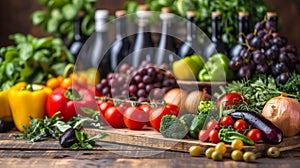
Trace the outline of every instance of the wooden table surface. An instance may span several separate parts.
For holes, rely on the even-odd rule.
[[[203,157],[192,157],[187,153],[147,148],[128,145],[97,141],[96,146],[91,150],[71,150],[60,147],[59,142],[51,139],[33,143],[17,139],[14,136],[20,133],[12,131],[8,133],[0,133],[0,167],[21,167],[25,168],[34,167],[45,167],[49,168],[56,167],[118,167],[123,168],[140,167],[145,168],[150,167],[152,168],[177,167],[235,167],[239,168],[246,167],[266,167],[270,168],[275,167],[292,168],[300,166],[300,149],[296,149],[282,152],[279,158],[274,159],[262,157],[257,159],[255,163],[237,162],[225,157],[223,161],[214,161]]]

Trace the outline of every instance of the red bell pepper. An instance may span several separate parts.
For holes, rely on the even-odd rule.
[[[46,112],[48,117],[52,117],[55,113],[60,112],[60,113],[59,117],[63,117],[63,120],[66,121],[70,120],[72,117],[77,116],[77,114],[83,115],[85,114],[81,109],[82,107],[93,108],[91,109],[97,110],[97,105],[93,94],[90,90],[83,88],[56,88],[48,98],[46,105]]]

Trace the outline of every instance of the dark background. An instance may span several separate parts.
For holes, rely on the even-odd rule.
[[[30,15],[35,11],[43,8],[38,4],[38,0],[0,0],[0,47],[10,45],[13,43],[8,39],[8,35],[16,33],[31,34],[38,37],[46,36],[47,35],[42,27],[33,26],[30,19]],[[265,0],[267,5],[271,5],[278,14],[280,19],[280,26],[281,34],[287,37],[291,44],[297,45],[298,50],[300,50],[300,24],[299,20],[300,12],[300,0]],[[102,9],[104,8],[109,9],[112,15],[116,9],[121,9],[123,5],[126,0],[98,0],[96,4],[96,9]],[[146,0],[138,0],[139,3],[144,3]]]

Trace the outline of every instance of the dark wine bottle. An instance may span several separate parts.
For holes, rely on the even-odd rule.
[[[272,30],[272,32],[277,32],[278,20],[277,13],[273,12],[267,12],[266,17],[267,22],[266,23],[266,28]]]
[[[202,55],[202,50],[203,50],[201,46],[203,46],[199,43],[198,39],[197,28],[195,19],[196,13],[197,12],[192,11],[188,11],[186,14],[187,18],[186,27],[186,37],[185,41],[181,44],[178,50],[178,54],[181,58],[195,54]]]
[[[232,46],[230,52],[229,57],[232,58],[238,56],[239,56],[240,53],[243,47],[241,44],[245,43],[245,38],[246,36],[249,32],[249,13],[247,12],[239,12],[238,21],[238,31],[239,33],[238,38],[238,42]]]
[[[127,27],[125,14],[127,13],[123,10],[119,10],[115,12],[116,19],[115,24],[116,26],[115,39],[108,53],[109,53],[110,58],[109,62],[110,66],[110,70],[113,71],[118,65],[129,53],[130,46],[130,42],[127,36],[127,31],[126,27]]]
[[[211,16],[212,22],[212,29],[211,42],[205,49],[204,54],[203,54],[205,58],[208,58],[212,56],[216,52],[225,54],[227,57],[228,53],[228,49],[224,43],[222,41],[222,30],[221,21],[222,19],[221,12],[212,12]]]
[[[150,31],[149,23],[149,19],[151,15],[151,13],[146,5],[140,5],[138,10],[136,13],[138,20],[138,29],[133,40],[130,51],[130,60],[129,64],[133,66],[139,66],[141,62],[145,60],[150,62],[153,61],[152,58],[154,53],[153,52],[154,43],[152,37],[152,35]]]
[[[83,45],[87,39],[87,36],[84,35],[82,31],[82,27],[81,27],[84,16],[84,13],[82,12],[80,12],[76,18],[75,20],[74,29],[74,37],[68,46],[68,48],[71,53],[74,57],[76,59]]]
[[[163,65],[161,64],[169,65],[175,60],[176,52],[176,39],[173,37],[171,32],[172,28],[172,20],[174,16],[171,12],[170,14],[170,8],[164,7],[166,8],[162,8],[162,13],[160,14],[160,18],[162,21],[162,26],[161,35],[158,44],[156,52],[156,58],[155,56],[156,61],[156,65]]]

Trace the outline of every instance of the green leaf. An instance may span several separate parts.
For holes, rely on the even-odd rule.
[[[51,12],[51,16],[52,18],[57,20],[60,21],[63,19],[63,16],[61,12],[60,8],[55,8],[57,9],[53,9]]]
[[[11,77],[14,72],[14,65],[12,63],[8,63],[6,66],[6,75],[9,77]]]
[[[46,38],[36,39],[38,40],[34,43],[34,47],[36,50],[44,48],[51,48],[52,46],[52,37],[44,37]]]
[[[16,34],[10,35],[9,38],[13,40],[18,44],[27,42],[26,36],[22,34],[18,33]]]
[[[63,23],[59,26],[59,31],[64,34],[68,34],[67,33],[72,31],[74,29],[74,25],[72,21],[67,21]]]
[[[72,0],[72,4],[74,5],[78,12],[81,8],[82,9],[84,2],[83,0]]]
[[[38,26],[43,24],[46,18],[46,13],[43,11],[38,11],[34,12],[31,16],[31,20],[34,25]]]
[[[19,56],[19,52],[16,50],[10,50],[12,51],[7,51],[5,54],[5,61],[7,62],[11,62],[11,61]]]
[[[59,23],[58,22],[56,19],[52,19],[52,18],[48,20],[46,27],[47,32],[51,33],[55,33],[57,31]]]
[[[25,64],[24,68],[21,70],[20,75],[21,80],[25,80],[26,79],[31,75],[34,73],[34,68],[31,66],[27,64]]]
[[[66,66],[66,63],[62,62],[60,63],[56,63],[50,66],[51,71],[53,71],[55,75],[63,75],[65,66]]]
[[[42,83],[45,76],[45,73],[40,71],[36,71],[32,76],[31,74],[29,81],[27,81],[25,82],[32,83]]]
[[[82,22],[82,31],[85,35],[89,35],[93,33],[94,31],[94,29],[95,25],[93,17],[89,16],[85,16]]]
[[[65,5],[64,5],[62,9],[62,13],[65,19],[68,20],[74,20],[77,14],[77,10],[75,6],[71,4],[67,4]]]
[[[27,61],[28,59],[32,57],[34,50],[33,52],[33,48],[32,44],[26,43],[25,44],[24,43],[20,49],[20,59],[23,61]]]

